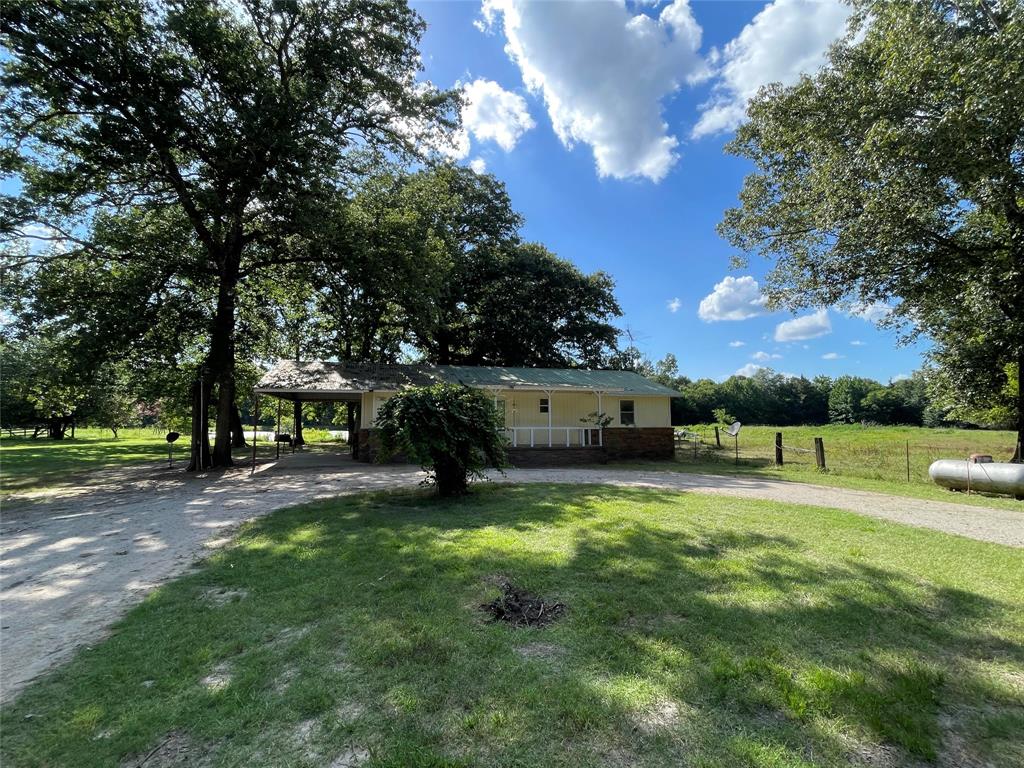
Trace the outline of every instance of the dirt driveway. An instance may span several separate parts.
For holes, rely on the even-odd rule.
[[[0,673],[0,700],[7,701],[34,677],[69,658],[77,647],[99,641],[108,627],[155,586],[182,573],[207,552],[226,542],[240,523],[284,506],[359,491],[416,486],[423,474],[410,467],[367,465],[324,454],[304,453],[261,467],[253,477],[243,468],[208,476],[146,466],[108,471],[83,490],[5,503],[0,532],[0,629],[4,658]],[[566,469],[562,470],[516,470],[494,479],[506,482],[608,483],[622,486],[651,487],[825,506],[1024,548],[1024,513],[754,478],[695,475],[671,472],[604,469]]]

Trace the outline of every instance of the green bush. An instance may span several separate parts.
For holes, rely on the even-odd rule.
[[[469,479],[483,476],[483,470],[488,466],[503,468],[506,460],[504,440],[499,432],[500,422],[491,400],[481,391],[460,385],[438,384],[433,386],[413,388],[402,392],[385,401],[378,412],[376,420],[381,440],[380,460],[385,460],[400,452],[430,472],[430,480],[436,484],[439,496],[459,495],[466,492]]]

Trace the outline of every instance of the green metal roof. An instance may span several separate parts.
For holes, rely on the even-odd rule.
[[[361,363],[316,361],[300,362],[281,360],[262,378],[255,389],[259,392],[298,395],[325,395],[377,391],[393,391],[412,386],[419,386],[442,382],[463,384],[481,388],[603,391],[642,396],[679,396],[678,392],[651,381],[633,372],[607,370],[427,365],[378,365]]]

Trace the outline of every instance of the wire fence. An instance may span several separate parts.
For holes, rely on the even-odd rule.
[[[847,430],[831,434],[828,428],[817,429],[817,434],[805,427],[779,429],[767,427],[743,428],[735,440],[720,427],[717,439],[713,427],[692,427],[676,432],[676,460],[683,463],[697,464],[736,465],[746,468],[776,468],[782,471],[814,473],[823,472],[860,478],[927,484],[932,483],[927,470],[934,461],[948,458],[966,459],[973,453],[992,455],[995,461],[1008,461],[1014,452],[1014,434],[1010,433],[948,431],[937,439],[922,442],[927,433],[924,429],[913,439],[888,436],[878,428],[858,434]],[[816,450],[814,437],[821,439],[821,457]],[[778,442],[775,435],[781,432],[782,439]]]

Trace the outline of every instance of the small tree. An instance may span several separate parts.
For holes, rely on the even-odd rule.
[[[381,440],[380,461],[401,453],[430,472],[429,481],[435,483],[440,496],[455,496],[467,492],[469,478],[483,477],[484,467],[491,466],[500,469],[506,465],[505,444],[499,432],[500,423],[492,401],[482,392],[462,385],[439,384],[406,390],[385,401],[376,418]]]

